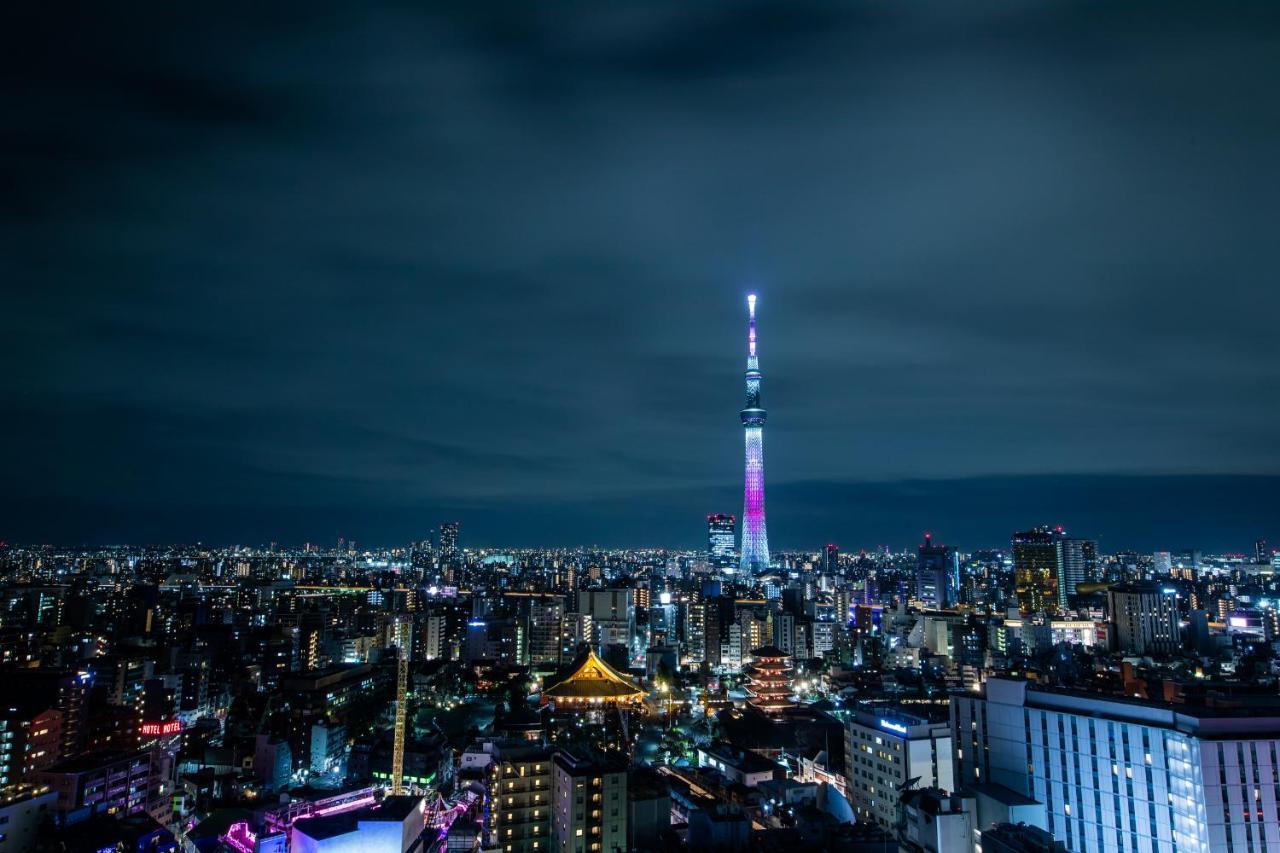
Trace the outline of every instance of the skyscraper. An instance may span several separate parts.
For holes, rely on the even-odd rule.
[[[925,533],[925,542],[918,547],[916,579],[916,596],[926,608],[944,608],[953,607],[957,603],[959,590],[959,574],[958,553],[950,545],[934,545],[931,534]]]
[[[736,550],[736,518],[732,515],[716,513],[707,516],[708,560],[713,567],[722,568],[731,568],[737,563]]]
[[[1097,571],[1097,543],[1093,540],[1067,537],[1061,540],[1063,572],[1060,581],[1060,605],[1064,608],[1074,601],[1078,584],[1096,579]]]
[[[1061,528],[1042,526],[1028,531],[1015,533],[1012,540],[1017,601],[1021,611],[1029,613],[1043,612],[1055,613],[1065,606],[1065,594],[1059,591],[1064,577],[1062,543],[1064,536]]]
[[[829,544],[825,546],[824,554],[823,571],[829,575],[833,575],[837,573],[839,568],[839,547],[835,544]]]
[[[766,420],[766,412],[760,405],[760,386],[761,374],[758,361],[755,312],[756,294],[747,296],[749,313],[747,370],[745,375],[747,392],[746,404],[740,413],[745,435],[744,507],[740,559],[740,569],[753,573],[769,566],[770,559],[765,520],[763,462],[763,426]]]
[[[438,549],[442,559],[451,561],[457,557],[458,549],[459,522],[443,522],[439,528]]]

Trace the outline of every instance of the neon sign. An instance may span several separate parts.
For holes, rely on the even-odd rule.
[[[145,736],[164,736],[176,734],[181,732],[182,726],[181,722],[176,720],[160,723],[142,723],[140,729],[140,735]]]
[[[885,719],[879,719],[879,726],[885,729],[905,736],[908,734],[908,730],[907,726],[889,721]]]

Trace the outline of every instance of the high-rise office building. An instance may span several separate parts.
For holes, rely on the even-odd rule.
[[[1015,533],[1012,538],[1016,593],[1019,609],[1032,614],[1038,612],[1057,613],[1066,606],[1062,553],[1063,529],[1041,526],[1031,530]]]
[[[1012,792],[1007,798],[1027,797],[1045,806],[1044,829],[1078,853],[1135,853],[1269,850],[1280,844],[1280,764],[1274,757],[1280,749],[1280,704],[1243,713],[1239,708],[1166,704],[1058,688],[1041,689],[1023,680],[992,678],[985,683],[983,694],[957,693],[951,699],[951,723],[957,759],[956,786],[999,786]]]
[[[746,403],[740,414],[745,436],[744,502],[740,569],[745,572],[756,572],[769,566],[771,562],[766,529],[763,463],[763,427],[766,421],[766,411],[761,407],[760,386],[762,376],[758,363],[755,313],[756,295],[751,293],[748,297],[749,318],[748,341],[748,356],[746,376]]]
[[[1255,563],[1260,564],[1269,564],[1272,557],[1272,551],[1267,539],[1263,538],[1255,541]]]
[[[1077,593],[1077,586],[1081,583],[1096,579],[1098,570],[1097,544],[1094,540],[1069,537],[1063,537],[1061,541],[1062,559],[1062,573],[1060,579],[1059,601],[1060,607],[1065,608],[1074,600]]]
[[[959,583],[959,571],[958,554],[952,546],[935,544],[930,533],[926,533],[924,541],[918,548],[916,576],[916,597],[926,608],[945,609],[958,603]]]
[[[736,534],[736,521],[735,516],[717,513],[707,515],[708,561],[712,566],[721,569],[734,567],[737,563]]]
[[[823,571],[828,574],[834,574],[838,572],[839,566],[839,547],[835,544],[827,544],[823,553]]]
[[[438,549],[441,559],[450,562],[457,559],[459,551],[458,547],[459,523],[455,521],[442,523],[439,528],[438,539]]]
[[[1116,648],[1120,651],[1133,654],[1172,653],[1181,647],[1181,631],[1176,589],[1151,582],[1135,582],[1110,587],[1107,592],[1109,615],[1116,640]]]

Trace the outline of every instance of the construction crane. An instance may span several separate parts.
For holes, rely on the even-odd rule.
[[[396,795],[404,794],[403,775],[407,717],[407,701],[411,631],[411,620],[407,617],[397,617],[395,624],[396,640],[398,647],[397,687],[393,755],[391,776],[392,780],[392,793]]]

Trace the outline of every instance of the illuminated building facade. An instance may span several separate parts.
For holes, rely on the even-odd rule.
[[[1061,529],[1042,526],[1015,534],[1012,538],[1016,593],[1019,609],[1025,613],[1056,613],[1065,606],[1065,594],[1060,593],[1060,584],[1064,576],[1062,556],[1062,541],[1064,537]]]
[[[490,772],[490,843],[487,848],[509,853],[531,853],[550,849],[552,808],[552,750],[546,747],[513,745],[496,748]]]
[[[740,555],[740,569],[745,572],[756,572],[770,566],[770,558],[766,526],[763,463],[763,429],[766,419],[766,411],[761,407],[760,390],[761,374],[758,361],[755,311],[756,295],[751,293],[748,297],[749,318],[748,341],[748,358],[746,374],[746,404],[740,413],[745,435],[745,457],[743,522]]]
[[[916,596],[922,607],[929,609],[945,609],[953,606],[958,602],[959,584],[959,569],[958,554],[952,546],[934,544],[931,534],[925,533],[925,542],[918,547],[917,561]]]
[[[616,757],[593,756],[579,751],[562,750],[556,754],[553,763],[554,814],[552,823],[553,849],[559,853],[603,853],[627,848],[628,827],[627,762]]]
[[[49,788],[57,794],[57,811],[62,815],[88,807],[99,813],[126,814],[146,811],[152,799],[158,794],[162,783],[156,772],[150,751],[129,752],[108,752],[71,759],[32,774],[32,782]]]
[[[1181,647],[1181,627],[1176,588],[1149,582],[1134,582],[1112,586],[1107,593],[1109,619],[1114,628],[1117,651],[1133,654],[1171,654]]]
[[[1066,537],[1061,541],[1062,557],[1062,572],[1060,584],[1060,604],[1065,607],[1074,602],[1078,585],[1094,579],[1097,575],[1098,564],[1097,545],[1095,541],[1087,539]]]
[[[589,649],[577,659],[569,674],[559,681],[546,687],[541,694],[543,704],[552,703],[557,710],[563,709],[589,711],[639,706],[645,693],[634,681],[611,667],[600,658],[593,649]]]
[[[751,651],[752,661],[748,671],[750,680],[748,690],[751,705],[763,712],[771,715],[780,713],[794,704],[789,698],[792,692],[792,674],[791,657],[784,651],[774,646],[765,646]]]
[[[736,534],[736,520],[733,515],[718,513],[707,515],[708,561],[715,568],[733,568],[737,563]]]
[[[845,723],[845,758],[850,797],[858,821],[874,823],[887,829],[896,825],[900,795],[910,787],[955,789],[951,725],[944,713],[931,715],[928,706],[920,706],[921,713],[909,712],[897,707],[867,705],[861,708]]]
[[[1040,827],[1078,853],[1147,853],[1157,851],[1244,853],[1274,849],[1280,820],[1280,709],[1273,697],[1248,709],[1174,704],[1058,688],[1044,689],[1020,679],[990,678],[980,694],[955,694],[950,709],[958,759],[956,786],[1002,786],[1041,805],[1045,813]]]
[[[442,563],[452,563],[456,561],[459,555],[458,543],[459,521],[442,523],[439,527],[438,538],[438,552]]]

